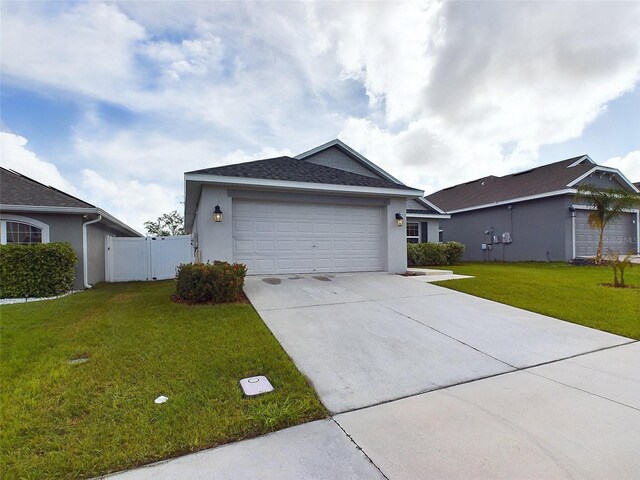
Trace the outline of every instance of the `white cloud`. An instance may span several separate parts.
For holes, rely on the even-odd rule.
[[[116,178],[109,178],[89,169],[83,169],[82,174],[82,181],[83,187],[94,204],[100,206],[119,219],[140,232],[146,232],[143,225],[145,221],[154,220],[162,214],[175,210],[182,211],[178,199],[182,197],[182,188],[168,188],[157,183],[144,183],[137,180],[124,180]]]
[[[21,136],[11,133],[5,132],[0,132],[1,165],[5,168],[13,170],[46,185],[48,185],[73,195],[77,195],[78,191],[74,185],[63,177],[56,166],[52,163],[39,159],[35,153],[27,148],[27,139]]]
[[[111,102],[117,101],[140,81],[134,66],[136,45],[145,35],[144,28],[132,21],[114,6],[100,3],[82,4],[65,10],[52,19],[39,9],[38,4],[4,2],[2,12],[3,17],[2,32],[2,69],[4,75],[22,82],[27,81],[37,86],[50,86]]]
[[[622,157],[613,157],[604,162],[603,165],[619,169],[631,182],[640,182],[640,150],[634,150]]]
[[[631,3],[587,2],[420,2],[295,3],[147,2],[56,4],[46,9],[34,4],[2,3],[3,81],[73,98],[97,103],[72,130],[67,165],[74,162],[87,172],[78,179],[101,206],[112,206],[123,215],[158,216],[163,208],[173,209],[182,196],[182,172],[227,163],[301,152],[338,136],[400,179],[427,192],[490,174],[499,175],[536,165],[539,146],[575,138],[616,98],[633,87],[640,79],[640,5]],[[128,125],[99,116],[101,101],[122,106],[135,119]],[[630,159],[628,176],[638,169]],[[136,196],[146,196],[152,199],[141,204]]]

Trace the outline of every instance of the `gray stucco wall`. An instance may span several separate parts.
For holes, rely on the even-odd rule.
[[[105,225],[101,223],[96,223],[87,226],[88,282],[91,285],[105,281],[105,240],[106,236],[122,236],[117,232],[109,228]]]
[[[570,260],[572,255],[571,217],[569,209],[574,197],[568,196],[559,196],[523,202],[515,203],[510,206],[504,205],[473,211],[452,214],[451,219],[442,220],[443,241],[460,241],[466,246],[463,260],[472,261],[560,261]],[[490,241],[485,231],[493,229],[493,235],[501,235],[506,232],[511,233],[512,243],[507,244],[501,243],[492,245],[492,249],[483,251],[481,245]]]

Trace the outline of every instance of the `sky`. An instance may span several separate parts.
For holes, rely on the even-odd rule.
[[[170,1],[84,2],[23,2],[3,0],[0,4],[0,164],[97,205],[143,233],[143,223],[171,210],[183,211],[185,171],[303,152],[337,137],[411,187],[432,191],[492,174],[499,176],[586,153],[598,163],[619,168],[632,182],[640,179],[640,2],[448,1],[394,2],[174,2]]]

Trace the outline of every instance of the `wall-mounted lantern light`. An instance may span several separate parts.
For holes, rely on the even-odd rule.
[[[219,205],[216,205],[213,214],[213,218],[215,222],[221,222],[223,218],[223,214],[221,210]]]
[[[399,213],[395,213],[396,223],[398,227],[402,227],[403,225],[403,218],[401,214]]]
[[[576,217],[576,211],[575,207],[570,207],[569,209],[571,217]]]

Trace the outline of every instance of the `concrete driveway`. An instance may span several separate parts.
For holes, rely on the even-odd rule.
[[[640,468],[640,343],[634,341],[454,292],[409,278],[383,274],[362,275],[247,277],[245,290],[255,307],[302,371],[310,378],[327,407],[335,414],[329,419],[310,423],[113,476],[123,480],[188,478],[201,479],[380,479],[403,480],[435,478],[544,479],[605,478],[636,479]]]
[[[346,412],[437,389],[557,360],[629,342],[624,338],[464,294],[402,276],[380,273],[252,277],[246,279],[245,291],[260,315],[301,370],[310,380],[328,409],[334,413]]]

